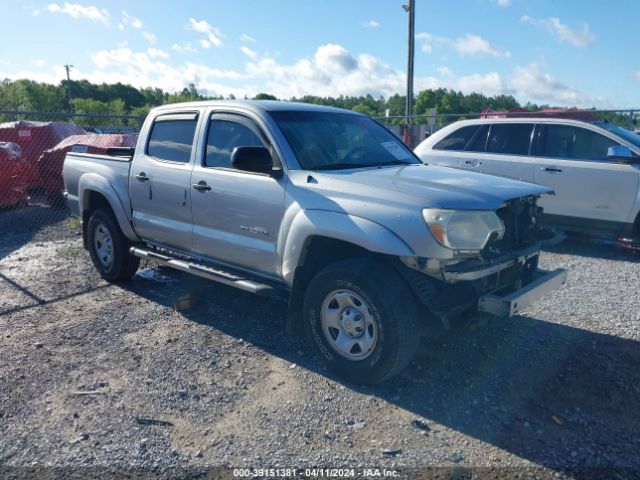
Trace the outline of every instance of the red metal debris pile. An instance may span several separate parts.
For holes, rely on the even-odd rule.
[[[592,113],[574,108],[545,108],[535,112],[530,112],[522,108],[514,108],[507,111],[496,111],[486,108],[481,113],[480,118],[486,119],[495,118],[516,118],[523,117],[540,118],[561,118],[579,120],[587,122],[591,122],[597,120],[597,119]]]
[[[38,160],[44,151],[53,147],[69,136],[87,133],[83,129],[72,123],[58,122],[17,121],[0,124],[0,142],[12,142],[19,145],[25,162],[25,168],[23,180],[28,191],[36,190],[42,187],[43,183],[38,171]]]
[[[0,142],[0,208],[4,208],[22,205],[26,205],[28,199],[24,179],[26,167],[19,144],[11,142]]]
[[[59,198],[64,187],[62,173],[64,159],[68,151],[83,153],[98,154],[107,154],[107,149],[115,147],[135,147],[137,142],[138,134],[84,134],[82,135],[74,135],[66,138],[54,147],[43,152],[38,161],[38,167],[41,180],[42,179],[44,189],[51,201]]]

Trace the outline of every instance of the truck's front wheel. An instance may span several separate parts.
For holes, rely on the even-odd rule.
[[[306,291],[304,303],[304,317],[307,334],[318,355],[339,375],[355,383],[370,384],[379,383],[395,375],[407,366],[415,354],[420,336],[418,330],[418,307],[415,299],[398,274],[379,262],[367,259],[348,259],[328,266],[318,273],[311,281]]]
[[[120,229],[114,216],[110,211],[98,209],[91,214],[87,227],[87,242],[91,258],[95,267],[103,278],[110,282],[127,280],[131,278],[138,268],[140,259],[129,254],[130,243]]]

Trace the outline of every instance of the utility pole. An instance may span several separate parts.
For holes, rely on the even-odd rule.
[[[408,4],[403,5],[403,9],[408,13],[408,51],[407,74],[406,116],[407,120],[407,128],[405,136],[405,141],[409,147],[413,147],[413,121],[412,117],[413,113],[413,91],[414,69],[414,50],[415,36],[414,32],[415,28],[415,0],[409,0]]]
[[[69,64],[64,65],[64,66],[66,70],[67,78],[67,95],[68,107],[68,111],[70,114],[73,113],[73,108],[71,95],[70,80],[70,70],[74,66]]]

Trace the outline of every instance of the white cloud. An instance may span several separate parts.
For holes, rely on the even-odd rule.
[[[56,3],[50,3],[47,8],[48,11],[52,13],[61,13],[66,14],[75,19],[88,19],[95,22],[99,22],[108,25],[110,20],[110,13],[105,9],[100,9],[94,6],[85,6],[78,4],[66,3],[62,6]]]
[[[251,36],[247,34],[243,33],[242,35],[241,33],[240,39],[242,42],[251,43],[256,43],[256,39]]]
[[[209,47],[203,47],[208,49],[212,45],[219,47],[222,45],[222,35],[220,31],[216,28],[212,26],[205,20],[199,21],[193,18],[189,18],[189,27],[193,30],[199,33],[206,35],[208,40]]]
[[[427,53],[431,53],[434,46],[445,46],[453,49],[462,55],[470,55],[474,56],[487,55],[498,57],[503,57],[507,58],[511,56],[511,52],[493,46],[489,41],[477,35],[468,33],[465,36],[454,39],[446,37],[435,36],[431,34],[422,32],[416,35],[416,39],[420,42],[422,52]]]
[[[567,25],[562,23],[558,18],[552,17],[544,19],[538,19],[525,15],[521,17],[520,21],[524,23],[528,23],[545,29],[561,41],[567,41],[572,45],[579,48],[583,48],[595,42],[596,36],[591,32],[587,23],[583,23],[581,30],[573,30]]]
[[[371,54],[364,53],[356,54],[337,44],[327,44],[319,46],[312,55],[286,64],[267,54],[248,58],[241,70],[225,70],[212,68],[198,61],[170,61],[168,52],[151,47],[143,51],[134,51],[126,43],[111,49],[100,50],[91,55],[93,68],[86,70],[74,69],[74,78],[83,78],[95,83],[130,83],[137,87],[158,87],[168,91],[179,91],[192,82],[205,95],[234,95],[239,98],[267,92],[284,99],[310,94],[324,96],[355,95],[389,96],[406,91],[406,78],[404,71],[396,69]],[[502,76],[496,72],[481,72],[460,76],[445,66],[437,68],[438,76],[416,76],[415,91],[431,88],[449,88],[467,93],[476,92],[489,95],[512,94],[521,102],[529,101],[560,106],[590,107],[594,105],[615,108],[614,104],[603,98],[592,98],[544,71],[538,63],[515,67],[511,73]],[[65,74],[62,64],[26,71],[6,73],[8,65],[0,69],[0,78],[28,78],[39,81],[57,84]],[[174,44],[171,51],[184,52],[190,45]]]
[[[260,91],[267,91],[279,98],[299,97],[309,94],[326,96],[370,94],[374,96],[388,96],[404,91],[406,80],[404,73],[383,62],[375,56],[368,54],[353,55],[342,46],[334,44],[326,44],[319,47],[311,58],[303,58],[291,64],[280,64],[274,58],[264,57],[254,62],[246,64],[246,72],[254,82],[263,82],[264,87]],[[436,79],[428,77],[420,77],[415,79],[416,88],[426,88],[441,84]]]
[[[569,106],[590,107],[594,104],[592,99],[572,87],[557,80],[550,74],[542,71],[540,65],[536,63],[532,63],[526,67],[516,67],[510,80],[509,87],[515,96],[520,99],[526,99],[538,103],[546,103],[554,105]]]
[[[128,14],[125,10],[122,10],[122,20],[118,25],[118,29],[123,30],[129,25],[133,28],[138,29],[142,28],[143,24],[141,20]]]
[[[473,92],[482,93],[489,95],[497,95],[505,93],[506,90],[501,77],[497,72],[490,72],[486,74],[474,74],[467,76],[460,77],[457,81],[457,88],[463,92],[468,94]]]
[[[499,49],[491,45],[488,41],[477,35],[470,34],[466,34],[466,36],[453,40],[451,45],[455,50],[464,55],[480,55],[484,54],[499,57],[510,57],[511,53],[508,51]]]
[[[208,40],[202,39],[201,38],[198,42],[201,47],[205,49],[209,49],[211,48],[211,44]]]
[[[183,54],[191,54],[196,53],[199,51],[189,42],[183,42],[179,44],[178,43],[174,43],[171,48],[178,53]]]
[[[416,34],[415,38],[418,40],[421,45],[421,51],[425,53],[432,53],[432,44],[434,40],[434,36],[424,32],[420,33]]]
[[[143,31],[145,32],[142,32],[142,35],[150,44],[155,45],[157,42],[157,36],[152,33],[147,31]]]
[[[496,4],[501,7],[507,7],[511,5],[512,0],[491,0],[492,3]]]
[[[131,84],[137,87],[153,86],[162,88],[167,91],[179,91],[193,82],[201,92],[210,95],[226,95],[233,94],[240,98],[245,95],[252,96],[258,92],[238,84],[251,79],[248,74],[231,70],[223,70],[211,68],[203,64],[198,64],[191,62],[185,62],[179,65],[171,65],[163,57],[154,57],[147,52],[136,52],[127,46],[120,46],[110,50],[102,50],[93,54],[91,58],[97,70],[89,72],[76,71],[75,76],[97,83],[112,83],[119,82]],[[223,81],[229,81],[231,85],[224,85]]]
[[[246,56],[253,60],[254,60],[258,57],[257,53],[246,46],[241,46],[240,49]]]
[[[147,54],[152,58],[169,58],[169,53],[165,51],[151,47],[147,49]]]
[[[46,63],[46,61],[42,59],[35,59],[30,61],[31,64],[36,66],[39,67],[43,67]]]
[[[362,25],[366,28],[376,28],[380,26],[380,22],[374,20],[370,20],[366,22]]]
[[[441,66],[436,69],[436,71],[442,76],[447,77],[451,77],[453,76],[453,72],[446,66]]]

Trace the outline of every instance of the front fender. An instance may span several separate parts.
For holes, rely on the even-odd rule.
[[[132,227],[129,216],[118,194],[109,181],[101,175],[94,173],[85,173],[80,177],[78,191],[80,215],[89,208],[89,203],[90,193],[95,192],[100,194],[106,199],[110,206],[125,237],[132,241],[140,241]]]
[[[293,285],[295,270],[299,263],[302,250],[308,238],[315,236],[321,236],[343,241],[353,244],[372,252],[389,255],[402,256],[413,256],[414,253],[409,246],[392,231],[379,224],[367,219],[337,212],[320,210],[304,210],[299,212],[293,220],[287,233],[285,245],[283,253],[282,274],[285,281],[289,286]]]

